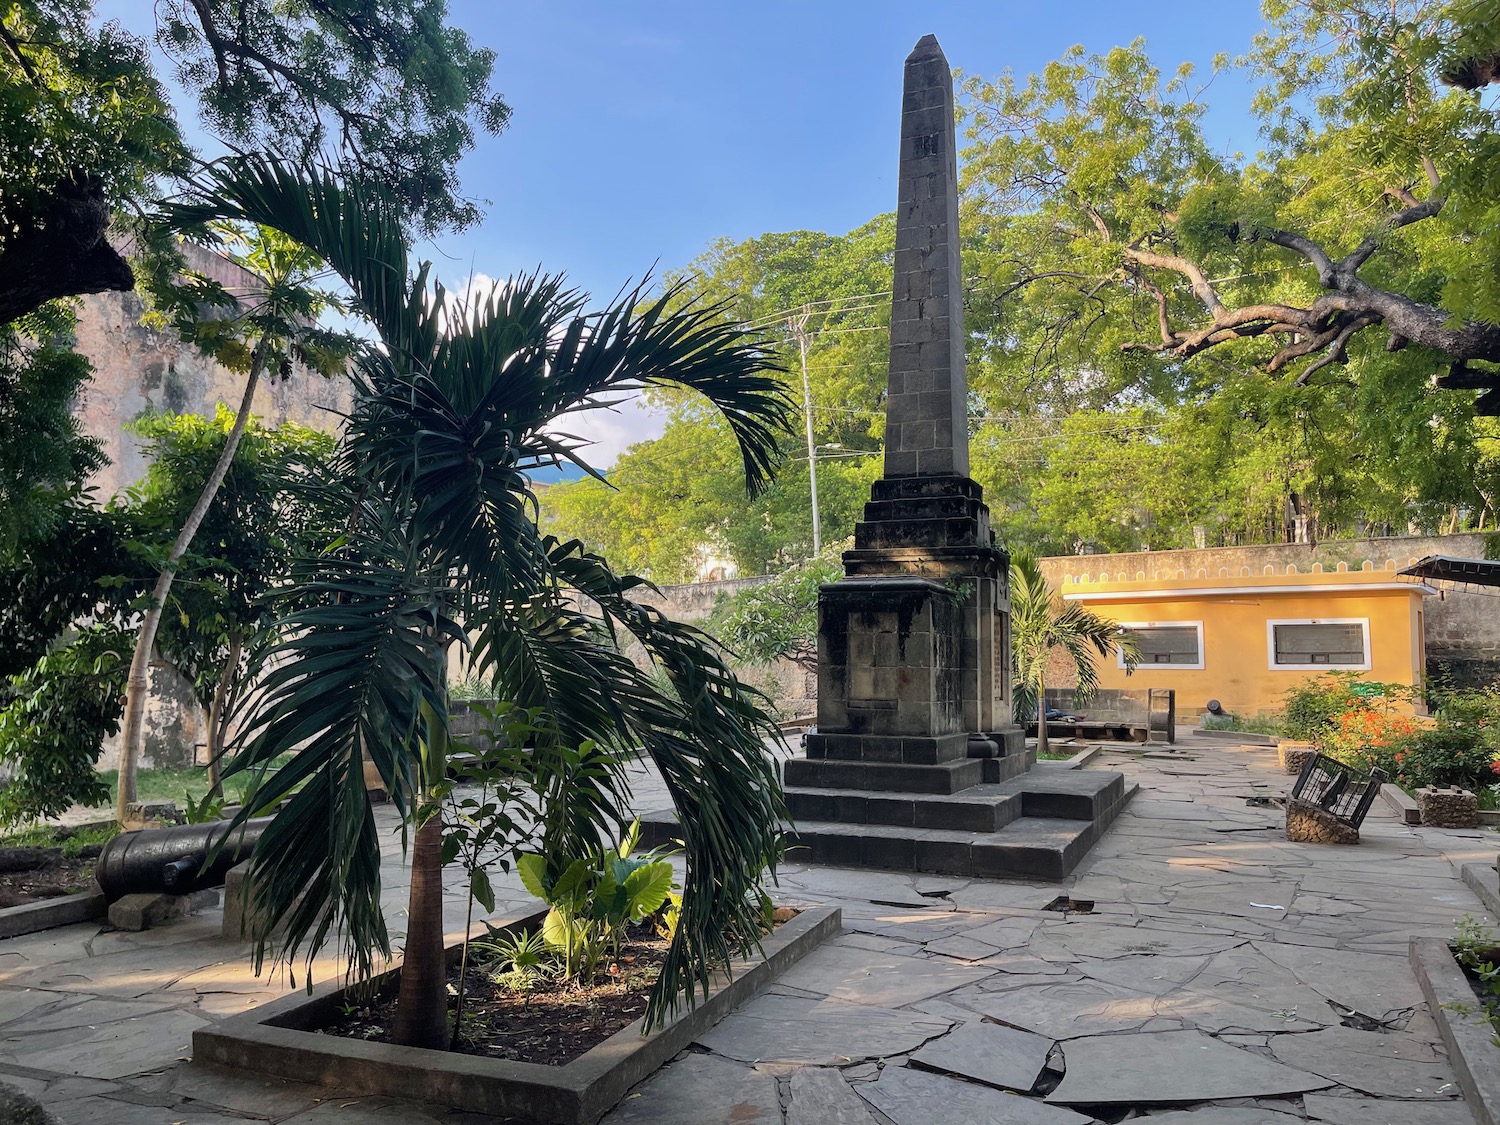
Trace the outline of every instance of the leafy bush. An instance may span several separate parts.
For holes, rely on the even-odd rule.
[[[1303,682],[1288,690],[1283,696],[1282,733],[1285,737],[1317,742],[1334,731],[1341,716],[1352,709],[1387,710],[1395,703],[1412,701],[1413,689],[1404,685],[1362,680],[1359,673],[1336,673]]]
[[[1457,924],[1457,932],[1453,946],[1454,956],[1473,984],[1483,1013],[1500,1036],[1500,964],[1500,945],[1494,934],[1467,914]]]
[[[1317,741],[1319,750],[1362,771],[1380,768],[1389,776],[1399,778],[1413,746],[1422,732],[1419,722],[1409,715],[1377,710],[1366,705],[1361,701],[1352,704],[1335,719],[1332,729],[1323,731]]]
[[[1500,689],[1490,687],[1485,689],[1454,691],[1441,697],[1434,716],[1435,726],[1421,732],[1403,756],[1400,783],[1407,788],[1456,785],[1485,795],[1497,783],[1497,760],[1500,756]]]
[[[655,851],[633,856],[640,834],[640,821],[634,821],[618,846],[572,861],[555,880],[548,879],[546,858],[536,853],[521,854],[516,863],[524,887],[550,907],[541,932],[546,945],[561,958],[561,974],[568,979],[589,983],[606,960],[616,958],[628,924],[638,923],[666,907],[673,894],[673,867]]]

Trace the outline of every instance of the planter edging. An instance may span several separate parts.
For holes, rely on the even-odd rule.
[[[1414,937],[1410,940],[1409,953],[1410,962],[1432,1015],[1437,1024],[1466,1103],[1479,1125],[1500,1125],[1500,1047],[1495,1044],[1495,1031],[1486,1018],[1472,1014],[1479,1001],[1443,939]]]
[[[0,939],[15,937],[103,917],[107,914],[107,904],[102,891],[94,890],[46,899],[36,902],[0,909]]]
[[[193,1033],[193,1060],[365,1093],[429,1101],[479,1113],[528,1117],[555,1125],[592,1125],[639,1083],[735,1008],[755,996],[796,962],[842,928],[841,911],[835,907],[812,907],[802,911],[763,940],[764,958],[734,962],[730,978],[719,977],[709,995],[679,1012],[666,1026],[642,1037],[640,1019],[568,1064],[553,1066],[410,1048],[320,1034],[304,1029],[320,1022],[319,1016],[341,1002],[349,987],[331,981],[311,994],[295,993]],[[538,925],[545,912],[509,919],[501,928],[516,930]],[[399,961],[386,975],[399,973]]]
[[[1492,919],[1500,920],[1500,879],[1497,879],[1496,865],[1476,863],[1463,865],[1461,869],[1461,879],[1475,893]]]

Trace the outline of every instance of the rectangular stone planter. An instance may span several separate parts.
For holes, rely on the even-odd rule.
[[[337,1088],[348,1092],[416,1099],[479,1113],[527,1118],[553,1125],[592,1125],[640,1082],[731,1011],[758,993],[796,962],[841,929],[841,911],[835,907],[808,908],[778,928],[763,941],[763,957],[734,963],[731,976],[720,978],[694,1008],[684,1008],[663,1027],[643,1035],[643,1021],[637,1021],[568,1064],[553,1066],[397,1046],[315,1033],[354,989],[336,984],[323,985],[310,995],[298,992],[193,1034],[194,1060]],[[540,924],[543,912],[511,920],[503,928],[522,931]],[[400,971],[393,969],[375,980],[380,985]]]
[[[21,905],[0,910],[0,939],[18,936],[103,917],[108,912],[104,894],[96,889]]]
[[[1452,1067],[1469,1108],[1479,1125],[1500,1125],[1500,1046],[1496,1046],[1494,1029],[1478,1010],[1478,1000],[1444,940],[1429,938],[1412,938],[1409,947],[1410,963],[1446,1047]]]

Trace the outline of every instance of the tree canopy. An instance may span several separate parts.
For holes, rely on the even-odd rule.
[[[1034,551],[1124,550],[1495,527],[1500,503],[1500,125],[1486,67],[1500,35],[1494,3],[1266,0],[1264,29],[1251,44],[1226,43],[1215,67],[1249,74],[1261,144],[1253,155],[1225,152],[1205,126],[1214,75],[1164,67],[1141,40],[1093,57],[1077,47],[1033,75],[961,76],[962,206],[972,474],[984,487],[1001,542]],[[816,445],[820,480],[827,540],[847,535],[865,497],[860,480],[839,491],[841,475],[874,475],[879,463],[844,456],[880,448],[892,223],[887,215],[843,238],[801,231],[715,247],[688,271],[706,291],[731,296],[736,310],[776,332],[793,392],[800,391],[795,325],[805,310],[842,331],[814,335],[808,353]],[[591,540],[642,534],[655,517],[692,530],[643,552],[637,564],[666,579],[688,571],[687,542],[717,541],[751,574],[811,555],[806,466],[785,473],[780,508],[719,503],[712,440],[673,414],[662,439],[631,449],[603,485],[553,487],[546,500],[557,527]],[[638,482],[637,465],[684,463],[683,488],[654,494]]]

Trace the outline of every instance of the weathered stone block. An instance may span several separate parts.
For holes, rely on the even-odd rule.
[[[1287,805],[1286,838],[1294,842],[1325,844],[1357,844],[1359,840],[1359,831],[1318,806],[1296,799],[1289,799]]]
[[[1278,745],[1278,759],[1285,772],[1294,775],[1300,774],[1306,763],[1318,753],[1311,742],[1294,740],[1279,740]]]
[[[217,889],[206,889],[187,895],[155,894],[128,894],[109,905],[108,921],[119,929],[134,932],[165,925],[196,913],[200,910],[218,904],[219,898]]]
[[[1472,792],[1455,787],[1448,788],[1426,787],[1416,790],[1416,795],[1421,811],[1421,819],[1424,826],[1447,828],[1473,828],[1479,826],[1478,797]]]

